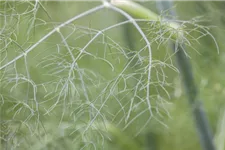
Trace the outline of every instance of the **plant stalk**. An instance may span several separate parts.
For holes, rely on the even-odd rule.
[[[196,129],[199,135],[200,142],[203,150],[215,150],[215,148],[211,131],[206,114],[202,106],[201,100],[199,99],[198,92],[196,85],[195,85],[192,71],[190,62],[189,61],[185,54],[185,53],[182,47],[180,46],[178,46],[177,50],[176,50],[175,45],[174,43],[173,46],[173,47],[177,52],[176,51],[176,56],[178,67],[180,71],[186,92],[190,106],[192,110],[193,115],[196,126]]]

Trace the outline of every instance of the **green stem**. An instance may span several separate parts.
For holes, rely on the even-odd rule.
[[[157,21],[159,18],[159,16],[155,13],[144,7],[134,2],[126,0],[120,1],[122,0],[111,0],[111,4],[117,7],[123,9],[121,10],[125,11],[131,15],[136,17],[137,18],[141,19],[145,19]]]
[[[193,116],[195,120],[196,128],[198,132],[200,140],[203,150],[215,150],[215,148],[211,132],[207,118],[204,110],[201,103],[201,100],[199,99],[198,92],[196,85],[195,85],[192,71],[190,63],[184,52],[183,48],[180,47],[182,46],[178,46],[176,54],[177,59],[177,63],[183,79],[184,85],[189,102],[193,112]]]
[[[161,24],[160,18],[161,19],[160,15],[159,15],[144,7],[143,6],[131,1],[125,0],[111,0],[111,4],[121,9],[126,12],[132,16],[137,19],[145,19],[148,21],[155,21]],[[167,34],[168,36],[172,36],[170,37],[175,40],[183,36],[182,30],[180,30],[180,25],[174,22],[170,22],[168,21],[163,24],[165,27],[170,29],[168,33]]]

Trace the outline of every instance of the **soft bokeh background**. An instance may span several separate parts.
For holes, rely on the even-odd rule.
[[[148,82],[142,67],[147,65],[147,50],[143,51],[140,55],[143,64],[135,65],[135,59],[130,65],[126,64],[135,53],[146,45],[134,27],[129,27],[129,36],[123,33],[129,26],[123,25],[105,32],[97,38],[86,48],[87,54],[83,54],[78,60],[79,68],[74,69],[71,74],[73,78],[69,78],[71,57],[59,34],[55,33],[31,51],[26,58],[22,58],[15,63],[0,71],[1,89],[0,93],[1,149],[63,150],[82,149],[130,150],[197,150],[201,149],[189,105],[186,99],[180,79],[179,73],[169,67],[163,66],[162,62],[176,66],[169,41],[161,44],[158,40],[152,44],[153,60],[156,62],[152,72],[151,91],[151,100],[153,116],[148,113],[145,99],[146,89],[138,85],[138,80],[144,85]],[[225,93],[225,71],[224,67],[225,63],[225,17],[224,13],[225,2],[196,2],[174,2],[174,7],[177,11],[177,20],[184,21],[192,21],[198,24],[209,27],[208,31],[214,36],[219,48],[219,54],[214,39],[208,35],[201,38],[197,41],[191,41],[191,46],[187,47],[186,51],[192,63],[194,75],[207,116],[209,120],[216,145],[219,150],[224,150],[225,136],[225,103],[224,99]],[[36,7],[34,2],[8,2],[0,1],[0,38],[1,66],[13,59],[35,43],[59,24],[83,12],[101,4],[100,2],[42,2]],[[80,50],[93,38],[98,31],[124,20],[121,15],[108,9],[103,9],[97,12],[87,15],[60,29],[75,58],[79,55]],[[158,34],[148,34],[152,27],[149,22],[138,22],[151,42]],[[158,13],[155,2],[142,2],[141,4],[155,12]],[[134,49],[130,49],[126,41],[131,38]],[[196,38],[203,33],[196,32],[189,33]],[[116,79],[125,67],[128,67],[122,77]],[[135,87],[140,88],[140,90],[134,99]],[[187,24],[187,29],[193,29],[197,26]],[[32,92],[34,87],[38,89],[36,93]],[[163,77],[165,77],[165,83],[161,84]],[[131,74],[140,72],[144,74]],[[83,75],[83,83],[80,76]],[[154,29],[156,33],[159,29]],[[32,80],[32,84],[27,83]],[[166,15],[165,11],[162,15]]]

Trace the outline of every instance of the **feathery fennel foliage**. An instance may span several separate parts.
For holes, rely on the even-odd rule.
[[[112,141],[114,135],[120,134],[116,127],[124,131],[135,126],[132,134],[137,136],[144,131],[153,119],[167,128],[167,126],[161,119],[166,116],[170,116],[169,112],[172,105],[170,101],[173,85],[166,73],[173,74],[179,72],[174,66],[171,53],[167,51],[158,53],[161,46],[165,46],[169,40],[183,43],[193,49],[198,40],[207,35],[211,36],[216,44],[215,38],[210,34],[209,28],[197,24],[198,20],[184,21],[177,20],[181,25],[163,20],[155,12],[145,18],[140,18],[116,5],[116,0],[109,2],[97,2],[90,5],[78,2],[46,2],[36,1],[32,2],[26,1],[0,1],[0,17],[1,21],[0,28],[0,55],[1,59],[0,66],[0,81],[1,87],[0,91],[1,125],[1,148],[6,149],[109,149],[109,145],[105,144],[107,140]],[[128,48],[120,35],[121,27],[126,24],[131,24],[139,37],[139,41],[134,41],[138,48],[134,51]],[[126,19],[120,23],[115,19],[119,14]],[[126,146],[128,139],[124,138],[121,145]],[[193,33],[201,33],[199,37],[193,36]],[[133,148],[140,147],[134,144]],[[108,130],[113,134],[107,134]]]

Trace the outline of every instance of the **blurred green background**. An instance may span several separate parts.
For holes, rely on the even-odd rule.
[[[42,42],[27,55],[0,71],[0,128],[1,149],[16,149],[51,150],[74,149],[139,150],[197,150],[201,149],[189,105],[186,99],[179,74],[175,71],[176,63],[169,42],[161,40],[158,35],[160,28],[154,26],[148,21],[138,23],[152,44],[153,65],[150,86],[150,98],[152,115],[149,114],[149,110],[146,100],[146,87],[148,83],[146,69],[148,65],[148,52],[145,47],[146,44],[134,27],[129,27],[130,35],[125,35],[124,31],[128,28],[126,24],[109,30],[100,35],[85,49],[85,53],[79,54],[83,47],[100,31],[125,19],[119,14],[107,8],[87,15],[60,29],[61,36],[57,32]],[[196,26],[190,23],[195,23],[209,28],[208,31],[214,36],[219,48],[219,54],[213,37],[208,35],[204,36],[196,41],[190,39],[191,46],[187,46],[187,52],[192,64],[195,80],[200,92],[200,96],[212,129],[214,139],[218,150],[225,150],[225,103],[224,99],[225,93],[225,71],[224,67],[225,63],[225,17],[224,13],[225,2],[173,2],[178,15],[176,19],[182,23],[186,21],[186,31],[195,40],[204,33],[196,30]],[[0,48],[1,66],[21,54],[58,25],[73,17],[101,4],[101,2],[40,2],[35,6],[35,2],[5,1],[0,1]],[[155,2],[139,2],[144,6],[158,13]],[[75,67],[71,69],[73,57],[78,58]],[[127,39],[132,39],[133,49],[128,46]],[[68,49],[72,52],[73,56],[69,53]],[[160,15],[166,15],[166,11]]]

